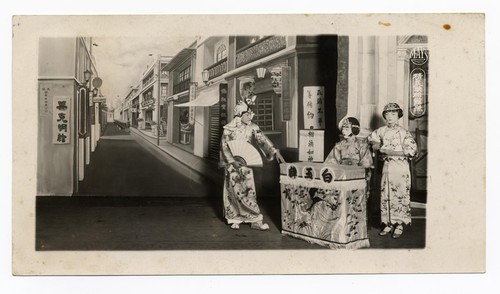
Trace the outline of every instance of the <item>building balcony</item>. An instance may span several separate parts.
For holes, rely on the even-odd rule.
[[[204,69],[207,70],[209,73],[209,80],[210,80],[217,77],[222,75],[222,74],[226,73],[228,69],[228,65],[227,58],[225,58],[217,62],[206,68]]]
[[[145,86],[150,84],[151,83],[155,80],[155,76],[154,75],[150,75],[148,78],[144,79],[142,83],[143,87],[145,87]]]
[[[173,93],[174,95],[184,91],[188,90],[190,85],[191,80],[189,79],[184,81],[183,81],[174,85],[173,88]]]
[[[272,54],[286,48],[286,36],[271,36],[262,39],[245,47],[241,49],[236,52],[236,67],[240,67],[244,65]]]

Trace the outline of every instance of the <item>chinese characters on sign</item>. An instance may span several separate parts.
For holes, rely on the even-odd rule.
[[[291,68],[288,66],[284,66],[286,67],[282,67],[282,82],[281,86],[282,88],[281,92],[282,102],[282,117],[283,121],[289,121],[291,118],[291,101],[290,80]]]
[[[40,106],[40,114],[43,115],[50,115],[49,106],[49,100],[48,96],[50,89],[51,88],[47,86],[43,86],[41,90],[42,92],[40,96],[41,97]]]
[[[324,158],[324,130],[300,130],[299,145],[299,161],[318,162],[323,162]]]
[[[422,115],[425,113],[424,106],[425,84],[424,73],[421,69],[417,69],[412,73],[411,80],[411,101],[412,107],[410,108],[413,115],[417,117]]]
[[[71,136],[71,127],[70,123],[71,121],[70,116],[71,110],[70,105],[71,101],[69,97],[54,97],[53,110],[53,144],[69,144]]]
[[[410,54],[410,94],[409,109],[411,116],[416,117],[420,117],[426,114],[427,102],[427,79],[428,71],[429,51],[424,48],[414,48]]]
[[[228,123],[227,120],[227,107],[228,103],[227,99],[228,93],[228,85],[226,84],[220,84],[219,87],[219,121],[220,119],[219,127],[219,132],[221,135],[222,131],[222,127]]]
[[[324,129],[324,87],[320,86],[309,86],[304,88],[303,97],[304,106],[303,104],[304,114],[304,129]]]
[[[189,101],[192,101],[196,99],[196,92],[197,84],[195,83],[190,83],[189,90]],[[195,107],[191,106],[189,108],[189,124],[193,125],[195,121]]]

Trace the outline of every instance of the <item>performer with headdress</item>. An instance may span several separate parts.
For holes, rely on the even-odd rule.
[[[238,160],[234,155],[228,143],[237,140],[246,142],[251,144],[253,138],[258,146],[270,162],[275,158],[280,162],[284,162],[283,158],[277,149],[273,145],[271,141],[266,137],[257,125],[252,122],[254,114],[245,102],[241,101],[235,107],[233,120],[223,127],[224,128],[221,141],[220,164],[225,170],[225,176],[223,194],[224,216],[233,229],[239,229],[240,223],[250,223],[252,229],[265,230],[269,229],[269,225],[263,222],[263,216],[260,211],[257,201],[254,177],[252,168],[246,165],[244,161]]]
[[[398,124],[399,119],[403,116],[403,111],[397,103],[388,103],[384,108],[382,115],[386,121],[387,125],[377,129],[367,138],[372,145],[374,150],[379,150],[381,155],[379,159],[384,162],[381,181],[381,220],[383,227],[379,235],[383,236],[388,235],[393,231],[392,238],[399,238],[403,232],[403,224],[407,225],[411,224],[410,201],[411,176],[410,173],[410,160],[417,154],[417,145],[410,132],[405,129]]]
[[[357,137],[360,131],[360,125],[358,120],[353,117],[347,117],[340,122],[340,130],[343,136],[343,139],[335,145],[325,160],[325,163],[333,163],[345,165],[351,165],[362,166],[366,168],[371,168],[373,163],[368,143],[364,140]]]

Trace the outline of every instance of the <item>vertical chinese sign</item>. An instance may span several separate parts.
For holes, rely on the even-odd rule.
[[[281,93],[282,101],[282,120],[285,121],[289,121],[291,118],[291,97],[290,82],[291,68],[288,66],[284,66],[286,67],[282,67],[282,83],[281,87],[282,87]]]
[[[325,125],[324,118],[324,86],[308,86],[304,87],[303,94],[304,124],[304,129],[324,129]]]
[[[318,162],[324,162],[324,130],[300,130],[299,139],[299,161]]]
[[[191,82],[189,86],[189,101],[192,101],[196,99],[196,97],[197,83],[193,82]],[[194,124],[195,120],[195,107],[191,106],[189,108],[189,124],[192,125]]]
[[[54,97],[53,110],[53,144],[69,144],[71,136],[71,122],[70,115],[71,111],[70,104],[71,102],[70,97]]]
[[[428,90],[427,92],[428,73],[429,51],[423,48],[416,48],[411,51],[410,56],[410,92],[409,111],[412,117],[416,118],[421,117],[425,115],[427,110],[427,98]]]
[[[221,83],[219,86],[219,134],[222,134],[222,127],[227,124],[227,108],[228,100],[227,102],[228,90],[228,85],[226,84]]]
[[[50,116],[49,96],[50,89],[51,88],[47,86],[43,86],[41,90],[42,90],[43,93],[40,95],[41,99],[40,104],[39,102],[40,110],[40,115],[45,116]]]

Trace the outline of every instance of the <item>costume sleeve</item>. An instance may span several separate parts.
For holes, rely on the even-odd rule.
[[[328,155],[324,162],[327,163],[331,163],[340,164],[340,151],[338,147],[340,145],[337,142]]]
[[[403,151],[405,155],[411,158],[413,158],[417,153],[417,147],[416,143],[411,134],[409,131],[406,131],[405,134],[403,141]]]
[[[273,160],[274,156],[277,152],[277,148],[274,148],[273,144],[264,134],[257,125],[253,124],[252,129],[254,138],[255,138],[257,144],[266,156],[267,160]]]
[[[381,143],[380,128],[375,130],[367,137],[368,143],[374,144],[372,143]]]
[[[224,130],[222,135],[221,144],[221,161],[227,164],[230,164],[235,161],[234,159],[227,143],[229,139],[230,131],[226,130]]]
[[[369,168],[373,166],[373,160],[372,156],[368,143],[364,141],[360,141],[359,152],[360,161],[359,162],[359,166],[362,166],[366,168]]]

